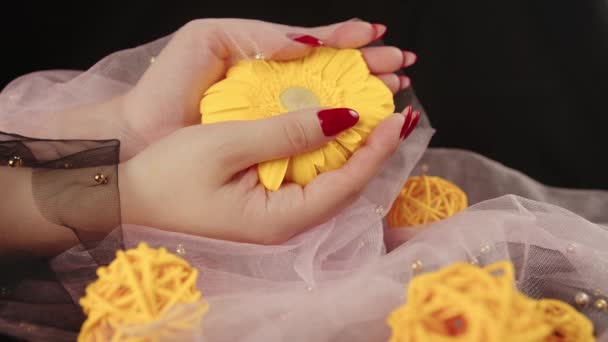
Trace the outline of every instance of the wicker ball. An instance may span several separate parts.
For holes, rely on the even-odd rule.
[[[79,301],[87,317],[77,341],[147,341],[170,340],[185,333],[197,326],[208,307],[207,303],[201,300],[201,293],[196,289],[197,271],[181,258],[167,252],[164,248],[152,249],[142,242],[136,249],[117,252],[117,258],[107,267],[100,267],[97,271],[99,279],[87,287],[85,296]]]
[[[416,176],[408,179],[388,214],[387,219],[390,227],[393,228],[417,226],[423,225],[449,217],[463,210],[468,206],[468,202],[466,194],[456,185],[442,178],[433,176]]]

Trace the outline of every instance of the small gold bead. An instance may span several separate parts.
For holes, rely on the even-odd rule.
[[[98,184],[107,184],[108,182],[108,178],[102,173],[97,173],[94,177],[95,182]]]
[[[575,296],[575,303],[580,306],[586,306],[590,301],[590,297],[587,293],[583,292],[577,292]]]
[[[156,58],[157,57],[154,56],[150,57],[150,64],[151,64],[155,63],[156,59]]]
[[[608,307],[608,303],[605,299],[601,298],[602,299],[597,299],[594,303],[595,308],[599,310],[604,310]]]
[[[23,166],[23,161],[21,157],[17,156],[12,156],[8,162],[8,166],[14,168]]]
[[[68,169],[72,167],[72,164],[70,163],[66,163],[68,162],[64,163],[64,168]]]
[[[422,270],[423,266],[423,264],[421,260],[416,260],[416,261],[412,263],[412,269],[414,272],[418,272]]]

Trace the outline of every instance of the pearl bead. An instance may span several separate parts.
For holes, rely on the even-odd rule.
[[[422,173],[423,174],[427,174],[429,170],[429,165],[427,164],[422,164],[420,168],[420,169]]]
[[[483,245],[480,250],[480,251],[482,254],[486,254],[486,253],[490,252],[491,248],[489,245]]]
[[[575,296],[575,303],[580,306],[585,306],[589,303],[590,299],[590,297],[587,293],[583,292],[577,292]]]
[[[569,253],[575,253],[576,247],[577,246],[573,243],[569,243],[567,249],[565,250]]]
[[[186,253],[186,251],[183,245],[184,244],[179,244],[176,249],[176,253],[181,256],[184,256]]]
[[[261,52],[257,52],[254,57],[257,60],[263,60],[265,59],[265,55]]]

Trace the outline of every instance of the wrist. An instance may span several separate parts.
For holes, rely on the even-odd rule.
[[[118,176],[120,201],[121,219],[122,224],[136,224],[139,222],[135,217],[135,211],[132,204],[137,202],[134,199],[133,183],[130,178],[130,163],[129,161],[118,164]]]

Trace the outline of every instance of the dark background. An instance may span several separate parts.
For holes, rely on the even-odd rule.
[[[86,69],[104,56],[114,51],[139,45],[171,33],[191,19],[206,17],[234,17],[253,18],[289,24],[308,26],[326,24],[356,17],[390,26],[385,42],[414,51],[420,56],[417,65],[407,71],[437,133],[431,145],[470,149],[517,169],[546,184],[567,187],[608,189],[606,153],[608,81],[608,0],[477,0],[473,1],[433,0],[317,1],[206,1],[130,1],[62,2],[22,1],[3,8],[0,18],[2,61],[0,65],[0,87],[22,74],[43,69]]]

